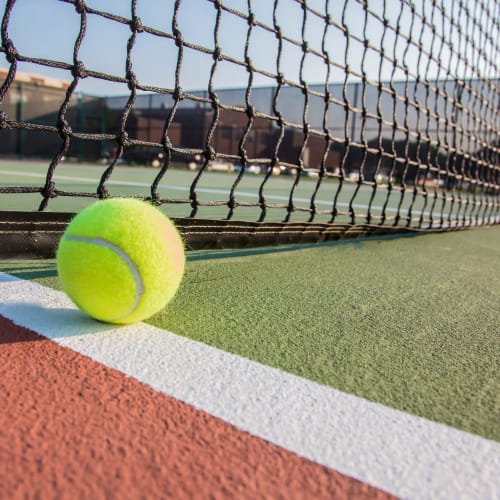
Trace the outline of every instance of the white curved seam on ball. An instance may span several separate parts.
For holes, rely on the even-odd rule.
[[[102,238],[97,238],[83,237],[71,235],[64,237],[68,240],[92,244],[110,249],[122,259],[127,266],[133,277],[135,284],[135,290],[136,290],[133,304],[127,312],[117,317],[109,319],[113,321],[119,320],[133,313],[138,306],[140,300],[144,292],[144,287],[140,273],[135,264],[128,254],[125,252],[118,246]]]

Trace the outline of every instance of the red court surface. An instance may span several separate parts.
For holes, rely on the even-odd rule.
[[[390,495],[237,429],[233,426],[163,394],[135,380],[0,317],[0,481],[2,498],[209,498],[390,498]]]

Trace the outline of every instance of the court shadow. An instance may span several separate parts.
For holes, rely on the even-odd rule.
[[[21,329],[37,335],[37,339],[27,334],[25,341],[42,340],[46,337],[52,339],[58,339],[88,335],[95,335],[102,332],[118,328],[120,326],[100,322],[89,317],[77,309],[63,308],[45,308],[37,304],[18,303],[0,304],[0,315],[9,322],[19,326],[13,328]],[[16,334],[9,334],[10,328],[5,321],[1,321],[0,344],[23,341],[24,336]]]
[[[424,233],[413,233],[404,233],[354,238],[348,238],[324,242],[314,243],[291,244],[287,245],[236,249],[200,250],[191,251],[186,254],[188,262],[231,258],[292,252],[309,249],[316,249],[330,247],[348,246],[357,247],[368,242],[379,242],[396,239],[409,238],[414,238],[422,235]]]
[[[11,263],[7,262],[0,262],[0,272],[12,275],[22,279],[31,280],[41,278],[57,278],[57,269],[54,261],[43,263],[44,262],[28,263],[30,262],[25,263],[13,262]]]
[[[46,268],[48,269],[9,269],[5,270],[5,272],[13,275],[19,278],[28,280],[32,280],[42,278],[57,278],[57,271],[54,267],[54,269]]]

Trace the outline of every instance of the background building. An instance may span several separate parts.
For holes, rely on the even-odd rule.
[[[238,164],[244,157],[249,160],[278,158],[280,162],[315,170],[322,165],[330,172],[342,171],[345,176],[361,175],[367,180],[391,175],[396,181],[412,183],[425,171],[426,181],[438,180],[440,170],[471,175],[485,163],[495,163],[498,159],[499,138],[490,137],[493,129],[487,124],[470,119],[484,106],[483,97],[500,82],[442,80],[429,85],[415,81],[376,85],[367,83],[329,84],[328,89],[330,99],[325,102],[325,85],[310,85],[306,96],[301,89],[293,87],[263,87],[251,89],[250,102],[257,114],[249,128],[250,119],[246,112],[246,89],[225,89],[215,91],[222,107],[215,128],[213,107],[208,91],[189,91],[189,97],[179,102],[172,117],[173,99],[169,94],[139,94],[126,121],[127,135],[139,144],[126,150],[122,161],[150,165],[162,153],[166,121],[171,118],[166,136],[173,149],[173,161],[187,164],[200,157],[210,135],[210,146],[221,156],[232,156],[232,164]],[[47,126],[47,130],[34,133],[18,128],[3,129],[0,133],[0,154],[6,156],[52,158],[60,148],[61,138],[53,132],[59,121],[59,110],[66,97],[68,82],[18,72],[2,104],[2,110],[8,119]],[[76,93],[70,100],[66,120],[74,133],[104,135],[105,141],[85,140],[85,135],[73,138],[67,157],[92,162],[109,158],[117,151],[114,138],[120,129],[120,121],[130,96],[96,97]],[[5,79],[7,72],[0,69],[0,79]],[[326,129],[332,140],[326,139]]]

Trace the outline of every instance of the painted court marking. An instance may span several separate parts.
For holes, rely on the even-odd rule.
[[[387,493],[288,451],[154,389],[130,377],[15,324],[0,316],[0,458],[0,497],[4,499],[38,498],[45,499],[187,499],[287,499],[342,500],[348,498],[363,498],[375,500],[395,500]]]
[[[78,311],[64,294],[31,282],[0,273],[0,314],[16,323],[149,385],[155,389],[207,412],[253,434],[305,457],[401,497],[412,498],[499,498],[500,443],[418,417],[401,412],[217,349],[142,323],[119,328],[95,322]]]

